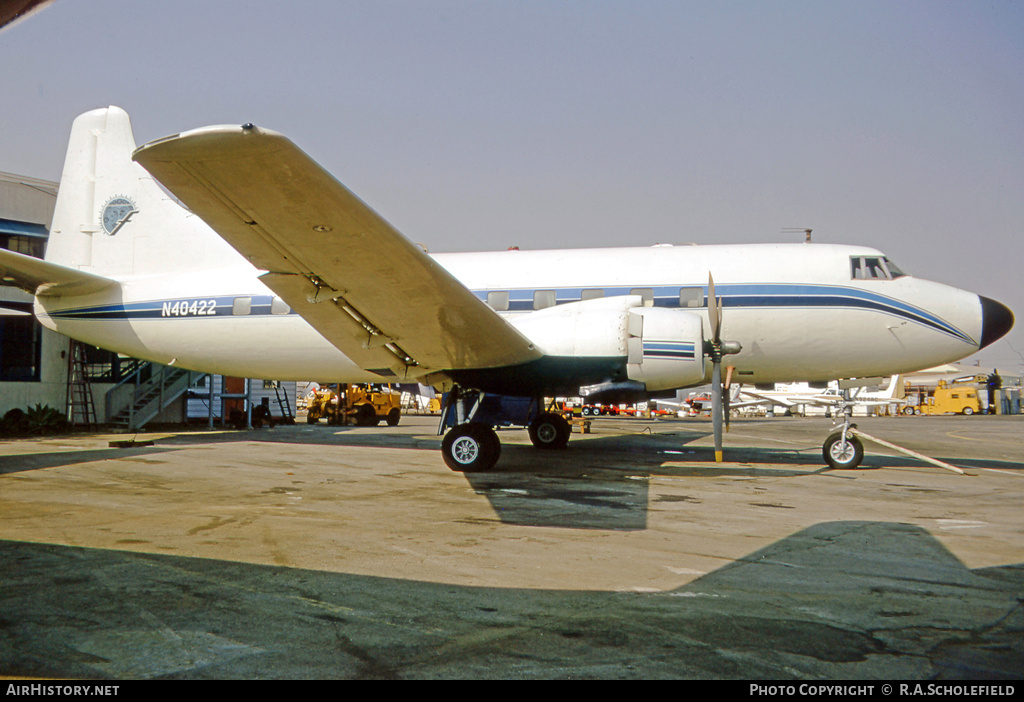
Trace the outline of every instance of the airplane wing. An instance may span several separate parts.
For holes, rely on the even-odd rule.
[[[740,403],[731,403],[731,407],[740,407],[745,405],[770,404],[791,408],[803,405],[808,405],[828,407],[837,403],[838,399],[819,395],[787,395],[775,396],[763,395],[754,391],[742,390]],[[742,400],[743,396],[754,398],[746,401]]]
[[[258,268],[267,271],[260,279],[339,349],[364,369],[405,378],[442,370],[497,367],[524,363],[542,356],[534,345],[423,251],[396,230],[283,135],[246,125],[202,128],[153,142],[138,148],[132,157]]]
[[[766,404],[777,405],[787,407],[793,407],[796,403],[790,401],[787,397],[781,396],[771,396],[763,395],[754,391],[742,390],[738,402],[730,402],[730,406],[734,408],[753,405]],[[744,398],[754,398],[744,400]]]
[[[742,395],[740,399],[730,400],[730,409],[739,409],[747,407],[774,404],[773,401],[761,398],[757,399],[742,399]]]
[[[96,275],[4,249],[0,249],[0,284],[16,286],[34,295],[47,296],[73,295],[93,293],[115,284],[111,279]]]

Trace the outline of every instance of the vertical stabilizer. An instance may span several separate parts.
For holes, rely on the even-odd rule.
[[[47,261],[117,279],[135,276],[216,267],[238,262],[240,257],[199,219],[173,201],[145,170],[130,159],[136,146],[128,114],[114,106],[87,112],[74,121],[57,199],[46,256]]]
[[[906,395],[905,386],[902,375],[898,374],[891,377],[888,389],[888,397],[895,399],[905,399]]]

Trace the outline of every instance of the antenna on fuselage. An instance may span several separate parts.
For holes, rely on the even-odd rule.
[[[808,228],[784,228],[783,231],[785,233],[792,233],[803,232],[805,236],[805,243],[811,243],[811,237],[812,229]]]

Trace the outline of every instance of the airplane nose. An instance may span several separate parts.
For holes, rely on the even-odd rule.
[[[979,349],[987,347],[1008,333],[1014,324],[1014,315],[1008,307],[995,300],[978,295],[982,308],[982,331]]]

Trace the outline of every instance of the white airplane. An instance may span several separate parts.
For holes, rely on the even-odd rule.
[[[581,385],[657,394],[713,382],[721,406],[721,358],[728,353],[738,382],[757,383],[861,377],[911,371],[964,357],[1002,337],[1014,323],[1010,309],[983,296],[906,275],[882,254],[870,248],[821,244],[676,246],[430,255],[404,237],[286,138],[253,125],[204,127],[136,147],[127,113],[112,106],[82,114],[73,124],[45,261],[0,250],[0,275],[35,294],[35,315],[47,328],[124,355],[211,373],[280,380],[331,378],[341,382],[417,382],[450,391],[441,430],[451,425],[441,445],[446,463],[455,470],[489,470],[501,452],[494,425],[527,423],[535,446],[564,447],[570,434],[566,420],[542,406],[543,398],[578,395]],[[721,411],[716,416],[716,459],[721,460]],[[169,197],[157,180],[190,209]]]
[[[830,410],[841,403],[871,407],[876,407],[905,403],[905,389],[901,374],[895,374],[890,379],[888,384],[884,390],[868,391],[861,388],[854,389],[847,397],[835,382],[822,389],[814,389],[805,383],[796,386],[779,388],[772,390],[760,390],[755,387],[740,386],[736,399],[730,401],[731,408],[735,409],[752,406],[766,406],[770,413],[774,407],[779,406],[790,410],[803,406],[825,407]],[[871,384],[880,384],[881,378],[876,381],[866,380],[864,388]]]

